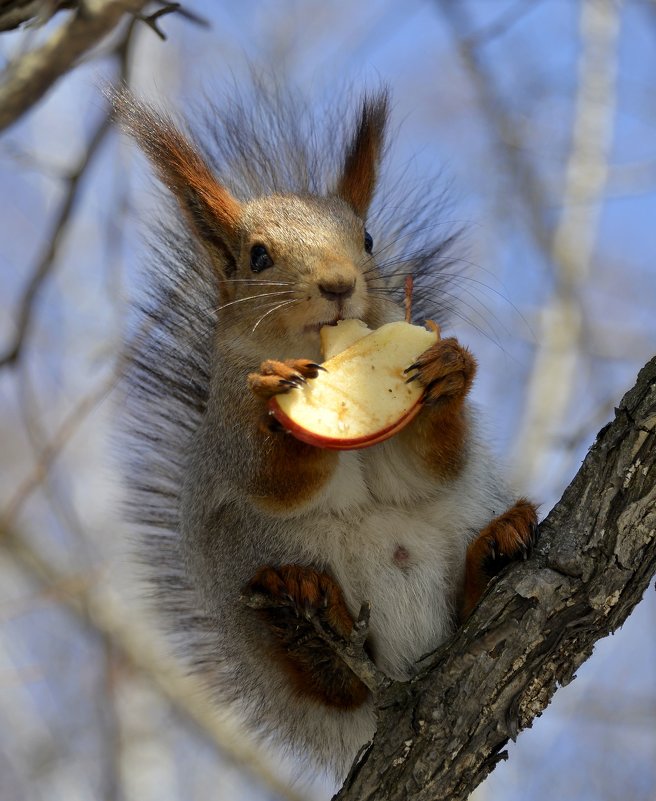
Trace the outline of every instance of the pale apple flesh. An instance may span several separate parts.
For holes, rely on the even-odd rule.
[[[321,348],[324,362],[344,351],[360,339],[372,333],[372,331],[363,321],[356,319],[339,320],[335,325],[326,325],[321,328],[320,332]]]
[[[322,343],[325,353],[331,354],[340,349],[323,363],[325,370],[302,386],[269,400],[269,409],[286,430],[300,440],[319,447],[345,450],[366,447],[381,442],[397,433],[421,411],[424,390],[418,382],[406,383],[408,376],[403,372],[426,350],[438,340],[438,331],[402,322],[389,323],[372,332],[358,321],[343,321],[331,334],[327,327],[322,330]]]

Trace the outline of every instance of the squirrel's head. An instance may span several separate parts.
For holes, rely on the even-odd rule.
[[[145,152],[178,203],[191,234],[211,260],[219,282],[220,312],[264,333],[297,336],[318,330],[322,325],[345,318],[358,318],[378,322],[380,299],[367,288],[376,271],[372,254],[373,240],[366,228],[367,213],[374,193],[383,146],[388,103],[385,92],[363,100],[358,120],[345,146],[341,167],[332,190],[324,195],[304,194],[270,194],[240,202],[215,176],[201,153],[170,119],[137,102],[127,91],[113,99],[120,119]]]

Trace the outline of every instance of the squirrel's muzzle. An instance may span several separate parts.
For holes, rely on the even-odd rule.
[[[355,287],[355,279],[335,279],[333,280],[323,280],[318,286],[321,296],[327,300],[336,301],[342,301],[348,299],[353,294]]]

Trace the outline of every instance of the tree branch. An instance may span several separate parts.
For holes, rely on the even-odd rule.
[[[81,56],[114,30],[126,13],[137,13],[147,4],[148,0],[87,0],[80,9],[58,28],[46,42],[34,50],[21,56],[5,69],[0,86],[0,131],[13,123],[48,91],[55,82],[72,68]]]
[[[46,23],[59,11],[74,8],[78,5],[78,0],[39,0],[0,0],[0,32],[14,30],[22,26],[36,27]]]
[[[546,708],[557,687],[571,682],[578,667],[590,656],[595,642],[620,626],[639,600],[656,572],[656,357],[641,370],[636,386],[624,397],[613,422],[601,430],[576,477],[542,525],[540,542],[532,558],[509,569],[494,583],[464,627],[423,663],[421,673],[408,683],[392,685],[378,697],[379,726],[374,741],[355,766],[335,801],[366,801],[383,798],[389,801],[463,801],[506,755],[502,747]]]

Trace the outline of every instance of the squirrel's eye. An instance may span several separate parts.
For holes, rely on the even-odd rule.
[[[274,265],[274,263],[266,248],[262,245],[256,245],[251,248],[250,255],[250,264],[252,272],[260,272]]]
[[[371,254],[373,249],[373,239],[369,232],[365,230],[364,239],[364,248],[367,253]]]

